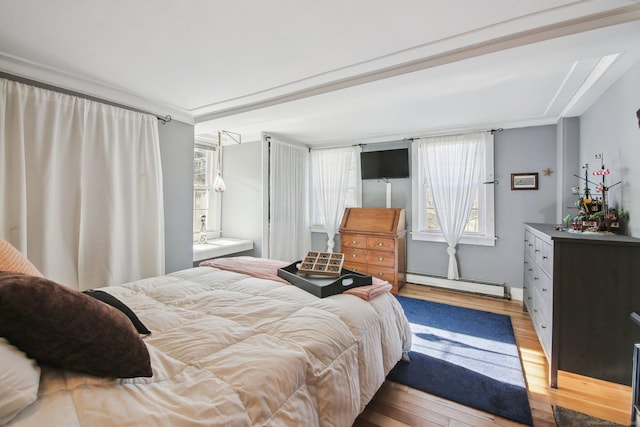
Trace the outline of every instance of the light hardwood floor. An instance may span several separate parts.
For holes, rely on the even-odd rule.
[[[400,291],[401,295],[461,306],[508,315],[511,317],[526,379],[534,426],[556,426],[551,405],[557,405],[628,426],[630,420],[631,388],[565,372],[559,372],[558,389],[549,388],[547,379],[548,365],[528,314],[522,311],[522,301],[512,301],[418,285],[408,284]],[[392,382],[387,380],[355,423],[353,427],[382,426],[447,426],[451,427],[476,426],[519,426],[520,424]]]

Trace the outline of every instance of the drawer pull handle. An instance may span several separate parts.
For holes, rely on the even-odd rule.
[[[537,313],[539,311],[536,309],[534,309],[534,313]]]
[[[531,268],[529,268],[528,271],[530,271],[530,272],[534,270]]]
[[[539,280],[539,278],[534,276],[534,280]]]
[[[535,249],[535,252],[540,252],[540,250],[539,249]]]
[[[544,256],[541,258],[546,259],[549,257],[543,255]]]
[[[529,242],[528,246],[531,247],[534,245],[530,243]]]
[[[542,329],[546,329],[548,327],[546,325],[542,324],[541,327]]]

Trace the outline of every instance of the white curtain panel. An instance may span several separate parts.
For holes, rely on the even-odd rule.
[[[311,197],[316,197],[322,222],[325,228],[327,236],[327,252],[332,252],[335,244],[334,237],[339,227],[344,210],[349,181],[351,160],[360,147],[343,147],[343,148],[312,150],[310,154],[311,158],[311,166],[313,173],[313,190],[315,194]]]
[[[0,172],[0,233],[26,255],[46,277],[78,290],[122,283],[164,273],[164,223],[161,161],[156,117],[7,80],[0,78],[0,154],[2,161]]]
[[[270,144],[270,158],[269,162],[270,172],[269,184],[270,202],[270,225],[269,248],[270,258],[292,262],[302,259],[311,246],[311,237],[308,210],[308,171],[309,155],[308,148],[295,146],[277,140],[272,137]]]
[[[418,142],[418,150],[427,186],[431,189],[433,201],[441,229],[448,246],[447,250],[449,257],[448,278],[456,280],[460,278],[456,255],[456,248],[467,222],[480,181],[484,158],[481,154],[486,145],[485,140],[488,134],[484,132],[426,138],[421,138]]]

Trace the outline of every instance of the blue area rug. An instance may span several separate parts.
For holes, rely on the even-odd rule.
[[[387,379],[487,412],[527,425],[533,425],[524,377],[510,317],[508,316],[405,297],[397,296],[411,325],[413,342],[410,354],[411,363],[400,361],[389,374]]]

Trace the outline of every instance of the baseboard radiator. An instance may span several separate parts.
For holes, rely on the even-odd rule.
[[[461,291],[492,296],[500,298],[512,299],[504,283],[497,283],[483,282],[465,279],[457,280],[449,279],[443,276],[429,275],[413,273],[407,273],[406,280],[409,283],[438,287]]]

